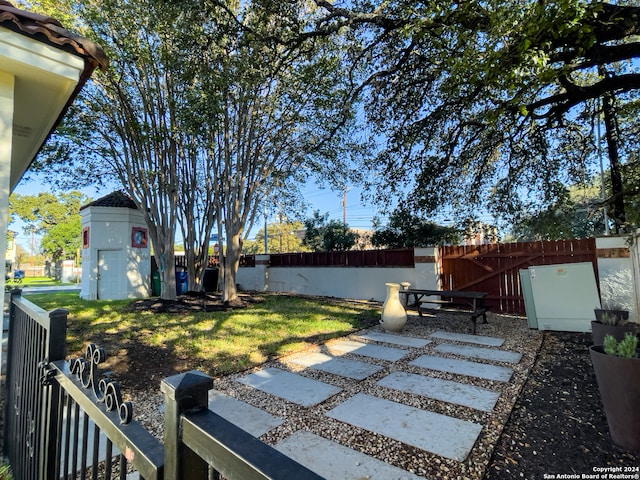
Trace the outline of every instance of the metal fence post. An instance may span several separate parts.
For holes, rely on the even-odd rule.
[[[204,409],[208,408],[208,392],[213,386],[212,378],[198,371],[192,371],[162,379],[161,390],[164,394],[165,413],[164,432],[165,469],[164,470],[165,480],[208,480],[208,467],[207,463],[182,443],[180,428],[181,416],[184,412]]]
[[[65,309],[56,309],[49,312],[48,321],[48,346],[47,365],[43,364],[42,377],[45,398],[44,398],[42,419],[43,430],[41,435],[43,460],[42,464],[43,470],[43,478],[55,478],[58,469],[57,464],[60,457],[57,427],[61,424],[60,411],[60,385],[56,382],[50,382],[46,379],[48,363],[65,359],[66,351],[66,340],[67,322],[69,311]]]

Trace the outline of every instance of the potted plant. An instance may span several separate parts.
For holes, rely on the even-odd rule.
[[[640,360],[637,349],[638,339],[635,334],[627,333],[621,341],[617,341],[612,335],[605,335],[603,345],[594,345],[590,347],[590,354],[611,437],[613,441],[621,447],[635,451],[640,451],[640,385]]]
[[[603,345],[605,335],[611,335],[618,341],[623,340],[627,332],[635,334],[637,329],[637,324],[628,321],[629,315],[629,311],[620,305],[603,303],[602,308],[594,309],[595,316],[596,320],[591,322],[593,342],[594,345]]]

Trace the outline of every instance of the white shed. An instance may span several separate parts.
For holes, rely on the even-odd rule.
[[[150,245],[148,231],[142,214],[131,199],[119,190],[83,206],[80,210],[82,222],[82,277],[80,297],[87,300],[103,299],[149,298],[151,291],[151,281]]]

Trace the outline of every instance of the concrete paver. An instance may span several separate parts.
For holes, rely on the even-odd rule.
[[[366,334],[356,335],[356,338],[393,344],[410,347],[419,348],[426,346],[427,344],[431,343],[431,340],[421,338],[411,337],[404,335],[386,333],[376,332],[371,332]]]
[[[341,389],[337,387],[276,368],[266,368],[255,373],[250,374],[244,377],[237,379],[238,382],[292,402],[303,406],[308,407],[318,404],[341,391]]]
[[[306,431],[298,431],[275,445],[276,449],[328,480],[354,480],[373,479],[396,480],[416,480],[425,478],[416,475],[367,455]]]
[[[331,350],[345,353],[349,353],[389,361],[398,361],[408,354],[407,350],[383,346],[348,340],[341,340],[343,341],[332,342],[326,346]]]
[[[493,390],[443,379],[436,378],[404,372],[393,372],[376,383],[381,386],[455,404],[464,406],[483,411],[491,411],[499,398],[500,393]]]
[[[447,340],[456,341],[498,347],[504,345],[504,339],[500,338],[477,335],[456,333],[441,331],[436,331],[430,335],[430,337]]]
[[[282,419],[253,406],[215,390],[210,390],[208,395],[209,401],[209,409],[254,436],[258,437],[283,423]]]
[[[449,353],[468,357],[472,357],[485,360],[494,361],[517,364],[522,357],[522,354],[515,352],[463,345],[451,344],[440,344],[435,347],[435,350],[442,353]]]
[[[410,364],[423,368],[457,374],[505,382],[509,381],[513,373],[513,369],[501,366],[485,364],[463,360],[454,359],[428,355],[423,355],[410,362]]]
[[[358,393],[328,412],[327,416],[364,429],[378,433],[447,458],[462,461],[467,457],[482,429],[481,425],[475,423],[420,409],[362,393]]]
[[[383,369],[383,367],[369,363],[359,361],[346,358],[332,356],[320,353],[313,353],[290,359],[291,363],[326,372],[357,380],[362,380],[370,376]]]

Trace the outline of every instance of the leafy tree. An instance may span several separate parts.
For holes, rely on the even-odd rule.
[[[38,234],[44,234],[57,225],[65,222],[72,218],[74,222],[80,218],[79,211],[82,205],[90,201],[89,197],[78,191],[57,193],[42,192],[35,195],[27,195],[11,194],[9,201],[9,207],[10,223],[19,218],[25,223],[24,232],[29,234],[33,231]],[[78,222],[78,238],[80,235],[80,228]]]
[[[341,63],[343,43],[303,36],[316,14],[307,2],[269,2],[205,1],[162,2],[155,0],[128,2],[105,1],[73,2],[82,18],[83,33],[103,44],[113,63],[104,74],[93,77],[93,88],[82,90],[83,103],[74,103],[75,116],[63,125],[48,157],[42,158],[39,165],[60,179],[83,178],[96,182],[114,175],[145,216],[154,249],[160,261],[164,279],[162,298],[175,299],[173,242],[178,223],[182,229],[190,275],[195,285],[205,263],[212,224],[217,223],[218,234],[228,239],[222,260],[223,296],[227,302],[237,298],[235,277],[243,241],[260,210],[260,200],[285,178],[291,186],[316,172],[344,177],[341,163],[348,155],[351,135],[341,138],[338,133],[348,124],[353,112],[334,98],[344,90]],[[330,161],[335,161],[337,168],[323,168]]]
[[[337,220],[329,220],[329,213],[321,214],[317,209],[311,218],[308,218],[304,221],[305,233],[303,244],[313,251],[345,251],[351,249],[356,243],[358,239],[358,234],[348,228],[348,226]]]
[[[606,210],[608,221],[614,214],[612,204],[602,200],[602,180],[600,175],[595,175],[585,185],[573,185],[569,187],[558,187],[566,190],[559,196],[558,201],[546,209],[521,218],[513,225],[513,232],[516,238],[524,240],[544,240],[582,238],[597,236],[606,232],[604,211]],[[628,163],[623,169],[625,183],[623,187],[630,201],[626,204],[627,220],[628,225],[638,225],[640,211],[637,195],[631,195],[632,190],[637,190],[638,172],[635,163]],[[611,198],[611,182],[605,182],[605,198]]]
[[[334,219],[329,221],[324,228],[323,234],[322,251],[347,251],[354,247],[358,240],[358,234],[352,230],[345,224],[340,221]]]
[[[42,235],[40,246],[43,253],[55,263],[64,259],[73,259],[81,245],[81,218],[79,212],[81,206],[91,200],[78,190],[69,192],[63,192],[56,195],[46,192],[42,192],[36,195],[24,195],[12,194],[9,199],[10,209],[10,217],[13,221],[18,217],[25,223],[24,232],[28,234],[35,234]]]
[[[344,79],[341,72],[341,45],[319,39],[297,42],[315,15],[306,2],[230,2],[205,2],[206,8],[192,8],[190,24],[203,26],[185,45],[191,45],[191,65],[196,66],[192,83],[199,88],[190,104],[210,162],[209,173],[218,223],[218,235],[227,239],[226,248],[221,260],[223,279],[223,300],[231,302],[237,298],[235,278],[246,233],[250,230],[262,208],[262,199],[285,181],[303,181],[305,176],[315,171],[336,172],[340,168],[325,168],[328,162],[341,161],[351,142],[336,135],[345,120],[343,105],[336,101]]]
[[[307,247],[303,245],[301,233],[304,229],[303,225],[300,221],[287,222],[280,222],[267,225],[267,253],[277,253],[300,252],[310,251]],[[247,254],[265,254],[264,243],[264,227],[257,232],[254,240],[246,240],[243,245],[243,251]]]
[[[15,269],[20,269],[21,266],[29,261],[30,254],[20,245],[17,245],[16,248],[17,249],[16,254],[16,262]]]
[[[80,234],[81,228],[81,219],[79,215],[76,215],[68,221],[53,226],[42,238],[40,243],[43,253],[55,263],[67,259],[74,259],[78,250],[81,248]]]
[[[397,208],[390,216],[386,225],[380,225],[378,221],[374,226],[374,232],[372,236],[372,244],[378,247],[397,248],[426,247],[444,243],[457,243],[461,236],[460,231],[453,227],[440,226],[435,223],[416,216],[406,209],[401,208]]]
[[[94,76],[90,85],[83,91],[48,148],[35,167],[56,174],[51,176],[58,182],[97,183],[115,179],[143,213],[163,278],[161,298],[176,299],[173,244],[178,224],[183,230],[183,237],[186,245],[190,288],[195,288],[204,271],[208,249],[207,244],[213,223],[212,190],[203,179],[208,169],[197,147],[192,127],[185,118],[185,111],[189,109],[182,51],[177,32],[186,27],[178,5],[152,0],[138,0],[131,2],[103,1],[97,2],[66,2],[59,5],[61,16],[68,7],[79,15],[83,34],[94,39],[104,47],[111,61],[109,69]]]
[[[483,204],[502,218],[513,219],[521,212],[547,208],[563,194],[557,185],[577,183],[589,178],[595,169],[593,131],[596,118],[602,114],[605,130],[604,141],[611,165],[612,209],[618,227],[625,226],[623,165],[630,152],[637,151],[637,135],[622,139],[619,133],[634,124],[637,131],[637,90],[640,86],[640,63],[635,60],[640,53],[636,37],[640,31],[640,6],[578,0],[527,2],[498,0],[442,3],[401,0],[383,1],[355,0],[347,5],[315,0],[327,12],[313,33],[330,35],[349,29],[362,45],[354,44],[351,76],[356,94],[366,93],[366,111],[374,135],[384,136],[385,148],[364,167],[373,173],[368,190],[383,200],[400,198],[416,211],[431,212],[448,204],[464,218],[470,209]],[[378,195],[383,188],[396,195]]]

